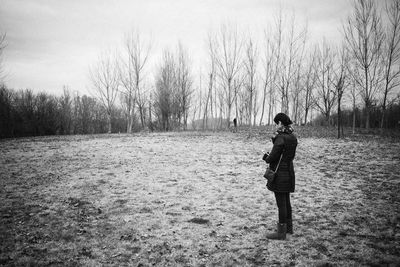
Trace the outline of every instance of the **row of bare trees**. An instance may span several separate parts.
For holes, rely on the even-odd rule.
[[[136,32],[126,38],[124,51],[119,55],[108,53],[101,55],[97,63],[91,67],[90,77],[95,96],[100,100],[108,114],[109,124],[108,132],[111,132],[111,116],[116,105],[120,104],[125,112],[128,133],[132,132],[134,116],[139,116],[142,130],[147,127],[168,130],[179,128],[187,129],[193,89],[193,80],[191,66],[188,53],[180,43],[175,51],[165,50],[161,62],[156,71],[154,86],[150,86],[146,81],[147,67],[151,49],[150,42],[142,41],[140,34]]]
[[[28,89],[16,91],[2,86],[0,89],[0,138],[12,137],[50,135],[87,134],[104,133],[108,131],[108,115],[107,111],[98,99],[84,95],[82,96],[77,93],[72,93],[66,87],[62,96],[57,97],[43,92],[39,93],[35,93]],[[125,131],[125,120],[122,109],[114,109],[112,113],[112,120],[113,132],[120,132]]]
[[[366,111],[366,128],[370,127],[370,110],[378,100],[382,110],[381,127],[383,127],[388,98],[391,91],[400,84],[399,76],[400,74],[400,1],[394,0],[387,2],[385,8],[384,15],[379,11],[376,1],[363,1],[359,0],[355,2],[353,12],[349,17],[344,27],[344,37],[347,51],[349,54],[349,64],[347,71],[354,86],[358,88],[359,94],[363,100]],[[381,99],[376,99],[378,94]]]
[[[324,38],[320,44],[311,44],[309,40],[307,26],[300,26],[294,15],[288,18],[281,13],[276,17],[271,30],[266,30],[260,47],[251,37],[238,33],[237,28],[224,25],[217,31],[208,36],[209,60],[207,88],[203,89],[202,98],[197,106],[203,114],[203,120],[212,117],[226,118],[228,127],[233,113],[240,123],[255,125],[258,117],[260,125],[271,123],[272,115],[278,111],[287,113],[299,124],[307,124],[311,111],[317,111],[325,117],[326,124],[330,125],[334,123],[340,125],[341,106],[345,100],[354,111],[361,104],[366,112],[364,127],[370,128],[370,111],[372,107],[379,107],[382,111],[380,127],[384,127],[386,110],[389,100],[396,100],[395,89],[400,83],[400,69],[399,65],[400,51],[400,0],[389,0],[383,10],[379,8],[376,1],[368,0],[354,0],[353,10],[343,25],[343,40],[336,45]],[[337,113],[339,122],[332,122],[331,115]]]
[[[96,98],[84,95],[80,95],[76,92],[72,93],[69,89],[65,89],[63,94],[57,97],[46,93],[35,93],[31,90],[21,90],[17,91],[0,86],[0,138],[28,136],[53,135],[86,134],[108,133],[108,114],[102,103]],[[363,126],[365,115],[365,109],[356,108],[355,112],[348,110],[344,110],[343,115],[343,124],[348,126],[354,123],[358,127]],[[121,108],[114,108],[112,115],[112,133],[125,132],[127,123],[125,111]],[[388,105],[386,119],[390,125],[395,125],[396,122],[400,120],[400,98],[398,98],[395,103]],[[375,106],[370,110],[371,127],[380,127],[381,108]],[[135,132],[141,129],[140,117],[134,114],[132,131]],[[324,116],[320,117],[314,118],[314,125],[322,125],[325,120]],[[335,122],[338,116],[335,114],[332,117]]]
[[[330,95],[324,96],[325,91],[330,93],[329,88],[325,88],[328,83],[331,88],[331,81],[326,78],[326,72],[332,72],[330,62],[326,62],[332,55],[326,55],[322,49],[328,50],[331,48],[324,46],[320,50],[317,46],[308,58],[307,55],[307,27],[298,28],[294,15],[289,21],[280,13],[276,19],[272,29],[264,32],[264,38],[259,46],[253,37],[239,34],[237,28],[224,25],[217,31],[208,36],[209,58],[209,66],[207,76],[208,80],[204,100],[199,103],[198,108],[202,107],[203,121],[210,117],[219,118],[226,118],[228,128],[233,114],[241,124],[254,125],[270,124],[273,116],[278,110],[290,114],[298,124],[304,120],[305,124],[311,108],[320,107],[322,111],[327,103],[329,115],[334,101]],[[317,100],[316,91],[317,86],[323,87],[322,92],[323,96],[329,98],[326,103]]]

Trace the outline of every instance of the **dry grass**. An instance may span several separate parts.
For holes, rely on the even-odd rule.
[[[301,138],[295,163],[297,178],[296,192],[292,197],[295,234],[285,241],[269,241],[264,235],[275,227],[277,213],[273,196],[266,188],[262,175],[265,165],[261,160],[261,149],[269,150],[272,144],[261,135],[247,139],[245,134],[219,133],[175,133],[167,134],[48,137],[0,141],[0,204],[0,265],[11,266],[31,265],[96,266],[100,265],[165,266],[193,266],[316,265],[323,266],[400,264],[400,236],[400,142],[389,139],[347,140]]]

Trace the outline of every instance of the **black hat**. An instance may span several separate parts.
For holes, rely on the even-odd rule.
[[[278,121],[282,122],[283,125],[288,126],[292,124],[292,122],[288,116],[286,114],[282,113],[278,113],[274,118],[274,122],[277,124],[280,122]]]

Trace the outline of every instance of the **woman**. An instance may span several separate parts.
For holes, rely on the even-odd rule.
[[[295,176],[293,164],[293,158],[294,160],[297,144],[297,138],[293,133],[293,129],[290,125],[293,123],[285,113],[280,113],[275,116],[274,121],[278,126],[277,130],[272,138],[273,146],[272,150],[269,154],[264,154],[263,159],[269,164],[271,169],[276,171],[277,174],[275,179],[271,184],[267,183],[267,188],[275,193],[276,202],[278,207],[279,221],[277,225],[277,232],[272,234],[267,235],[267,238],[272,239],[279,239],[281,240],[286,239],[286,233],[293,234],[292,215],[292,210],[290,200],[290,193],[295,191]],[[280,162],[278,167],[279,160]]]

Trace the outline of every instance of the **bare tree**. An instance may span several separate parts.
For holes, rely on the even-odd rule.
[[[278,88],[280,93],[281,103],[281,111],[285,113],[289,113],[290,95],[290,90],[293,90],[296,76],[296,69],[299,57],[301,57],[304,50],[304,45],[307,38],[307,25],[298,32],[296,28],[296,22],[295,17],[293,14],[291,21],[290,27],[287,36],[283,35],[283,40],[287,39],[286,45],[283,49],[281,55],[281,59],[279,64],[280,68],[279,73],[276,84]]]
[[[272,118],[276,104],[276,95],[278,90],[279,84],[278,80],[281,74],[281,66],[283,63],[283,58],[284,50],[283,46],[284,36],[284,32],[282,10],[280,10],[279,15],[275,21],[275,26],[276,32],[269,33],[265,32],[266,40],[267,41],[266,50],[264,58],[263,93],[263,97],[262,112],[260,120],[260,124],[261,126],[265,107],[265,103],[266,95],[268,94],[269,101],[268,106],[268,125],[271,125]]]
[[[169,50],[165,50],[163,56],[163,62],[159,68],[158,73],[156,77],[156,84],[155,97],[154,102],[156,115],[161,126],[163,130],[167,131],[172,129],[172,124],[173,104],[176,85],[175,68],[175,64],[174,60],[173,55]]]
[[[280,55],[281,33],[279,30],[276,45],[270,35],[272,35],[265,32],[265,46],[264,55],[262,58],[263,71],[262,76],[262,101],[261,114],[260,118],[259,125],[262,125],[266,106],[267,95],[269,95],[269,109],[271,108],[271,103],[274,97],[273,93],[278,66],[277,62],[279,61]],[[268,115],[268,124],[270,123],[271,111],[269,110]],[[280,27],[277,28],[280,29]]]
[[[208,119],[209,115],[212,119],[212,126],[215,130],[215,123],[214,118],[216,119],[218,115],[214,115],[214,109],[216,112],[216,104],[217,98],[215,94],[216,92],[216,62],[214,50],[215,50],[212,36],[209,33],[208,37],[207,42],[209,57],[209,69],[207,74],[208,82],[208,86],[207,91],[204,108],[203,121],[203,130],[208,126]],[[201,79],[200,81],[200,89],[201,87]]]
[[[189,59],[187,52],[183,47],[181,43],[179,43],[178,47],[176,63],[176,76],[177,82],[176,80],[178,95],[178,120],[180,125],[183,118],[183,127],[186,131],[187,127],[187,124],[190,106],[191,104],[193,90],[192,87],[193,81]]]
[[[348,84],[347,79],[347,69],[346,65],[348,61],[348,55],[346,50],[343,44],[342,45],[341,49],[339,52],[340,57],[340,61],[338,64],[337,70],[335,72],[335,83],[337,99],[337,116],[338,138],[342,138],[340,137],[343,136],[342,120],[341,113],[341,101],[346,88]]]
[[[400,85],[400,69],[399,65],[400,61],[400,0],[391,0],[390,4],[386,4],[386,10],[388,21],[386,28],[386,37],[385,42],[383,47],[384,51],[383,58],[383,63],[385,67],[384,72],[384,91],[382,107],[382,114],[380,126],[383,130],[385,117],[387,101],[388,96],[394,87]]]
[[[108,133],[111,133],[111,127],[112,115],[117,95],[118,95],[119,81],[120,77],[115,56],[112,56],[110,52],[106,52],[101,55],[96,65],[93,65],[90,69],[90,78],[94,91],[95,96],[100,100],[106,110],[108,118]]]
[[[216,76],[215,73],[215,61],[214,54],[211,52],[213,51],[211,38],[209,37],[208,41],[209,49],[210,63],[210,68],[208,71],[207,75],[208,81],[208,85],[205,104],[204,108],[203,121],[203,129],[204,129],[209,126],[208,125],[208,120],[209,114],[211,114],[210,118],[213,118],[213,94],[215,83]],[[201,80],[200,83],[201,85]]]
[[[336,55],[332,49],[327,43],[324,38],[322,45],[318,50],[317,57],[316,72],[317,70],[317,83],[318,89],[315,96],[315,104],[318,109],[325,117],[327,124],[330,125],[330,117],[332,109],[336,103],[337,97],[336,91],[334,87],[334,59]]]
[[[123,99],[126,107],[128,121],[127,126],[127,132],[131,134],[133,119],[134,107],[136,104],[139,112],[142,129],[145,127],[145,116],[144,112],[146,103],[145,94],[143,86],[144,70],[148,60],[151,49],[150,43],[143,41],[139,32],[134,32],[127,36],[125,42],[126,60],[122,61],[122,67],[120,72],[121,80],[124,90],[122,91],[124,95]]]
[[[247,101],[246,120],[251,127],[252,123],[252,119],[255,112],[255,107],[257,102],[255,101],[256,96],[257,72],[257,66],[258,60],[257,62],[258,51],[257,47],[254,42],[250,37],[246,45],[245,52],[244,61],[245,78],[244,87],[246,91],[247,98],[246,103]]]
[[[246,75],[244,72],[240,72],[241,78],[239,79],[235,79],[233,84],[235,89],[234,94],[235,98],[235,116],[237,120],[237,124],[247,124],[248,122],[248,112],[250,107],[249,105],[249,101],[248,92],[245,87],[245,83],[244,82]]]
[[[361,89],[360,94],[364,101],[366,113],[366,120],[365,127],[369,130],[370,124],[370,111],[379,89],[379,84],[381,80],[381,73],[382,69],[381,58],[381,53],[384,36],[380,20],[377,9],[376,2],[372,0],[354,0],[354,12],[349,17],[344,27],[344,36],[346,44],[352,59],[352,63],[355,67],[351,75]]]
[[[302,100],[301,96],[304,90],[303,84],[304,82],[303,78],[303,74],[302,67],[303,59],[302,57],[298,59],[298,63],[296,65],[295,72],[296,74],[294,78],[294,83],[291,92],[291,97],[292,111],[291,116],[293,119],[295,123],[299,123],[301,119],[301,113],[302,111],[300,107],[301,105]]]
[[[59,107],[61,112],[60,117],[60,122],[59,120],[61,131],[60,129],[61,134],[71,134],[72,132],[72,99],[70,89],[69,90],[68,86],[64,86],[63,89],[63,94],[59,99]]]
[[[225,25],[222,25],[219,32],[215,37],[213,51],[219,79],[221,85],[223,89],[224,95],[223,99],[226,105],[227,125],[229,129],[230,124],[231,112],[233,104],[235,100],[237,90],[240,83],[234,81],[237,79],[242,66],[242,61],[241,57],[243,42],[239,37],[238,32],[236,27],[229,28]]]
[[[300,49],[296,59],[296,63],[293,70],[295,72],[294,81],[291,92],[292,107],[292,117],[296,123],[300,123],[301,119],[301,113],[302,111],[300,107],[301,106],[302,98],[300,97],[304,89],[303,82],[304,84],[304,72],[302,71],[302,67],[304,63],[305,45],[305,43],[307,39],[305,36],[302,40],[303,44],[300,45]]]
[[[316,49],[310,54],[309,59],[307,64],[306,71],[304,81],[304,102],[303,106],[304,112],[304,124],[307,124],[308,120],[308,116],[311,109],[314,105],[314,92],[317,80],[316,66],[315,65],[317,60],[316,59],[316,55],[317,51]]]

